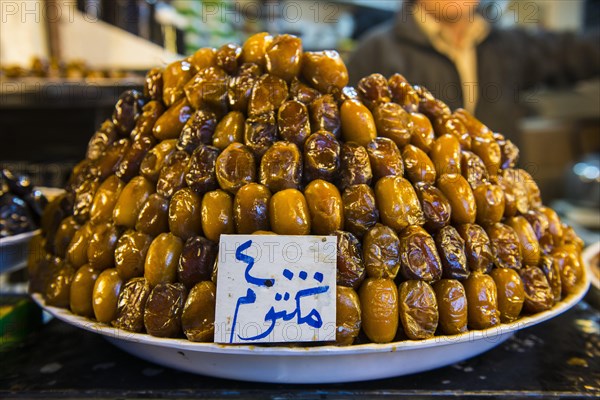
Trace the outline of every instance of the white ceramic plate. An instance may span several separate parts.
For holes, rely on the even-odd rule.
[[[585,264],[588,268],[588,274],[590,278],[592,285],[598,290],[600,290],[600,276],[596,275],[592,269],[593,268],[592,264],[592,260],[596,255],[600,253],[600,242],[595,242],[597,243],[592,244],[585,248],[582,254],[582,258]]]
[[[0,239],[0,274],[15,271],[26,266],[29,253],[29,243],[32,238],[40,234],[41,230],[37,230],[23,233],[7,237]]]
[[[182,339],[163,339],[144,334],[133,333],[104,325],[72,314],[68,310],[46,306],[38,293],[33,296],[36,302],[55,317],[80,328],[100,334],[116,346],[142,359],[184,371],[217,377],[259,382],[284,383],[326,383],[370,380],[404,375],[428,370],[448,365],[475,356],[500,344],[513,335],[516,331],[542,322],[558,315],[575,305],[585,294],[589,286],[587,278],[575,293],[564,299],[552,309],[532,316],[524,317],[512,324],[506,324],[480,331],[471,331],[457,336],[442,336],[420,341],[407,341],[384,344],[368,344],[345,347],[328,346],[312,347],[265,347],[242,345],[235,346],[210,343],[195,343]]]

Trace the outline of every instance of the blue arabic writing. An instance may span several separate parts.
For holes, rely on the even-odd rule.
[[[283,311],[276,311],[274,305],[269,309],[264,318],[264,322],[270,322],[270,326],[263,332],[251,337],[244,337],[238,334],[238,339],[246,341],[252,341],[262,339],[268,336],[274,329],[278,320],[289,321],[296,318],[298,324],[305,324],[317,329],[323,326],[323,322],[320,313],[314,308],[304,316],[301,307],[301,299],[305,297],[327,292],[330,286],[326,285],[299,290],[295,295],[295,309],[291,312]],[[253,267],[255,259],[244,252],[252,245],[252,240],[248,240],[238,247],[236,251],[236,259],[246,264],[245,274],[244,274],[246,282],[253,285],[265,287],[270,287],[274,285],[275,279],[256,278],[249,273]],[[256,293],[252,288],[247,288],[246,295],[237,299],[231,330],[230,339],[230,343],[233,343],[238,314],[240,307],[244,304],[251,304],[256,302]],[[294,274],[289,270],[284,268],[282,275],[289,280],[293,280]],[[320,283],[323,281],[323,274],[319,272],[315,272],[313,278]],[[306,271],[301,271],[298,275],[300,279],[304,280],[308,277]],[[281,301],[282,297],[281,293],[276,293],[274,297],[276,301]],[[282,299],[289,300],[290,294],[286,292]]]

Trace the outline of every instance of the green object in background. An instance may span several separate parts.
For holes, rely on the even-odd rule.
[[[42,313],[40,308],[27,296],[0,296],[0,352],[5,350],[20,342],[41,325],[42,321]]]

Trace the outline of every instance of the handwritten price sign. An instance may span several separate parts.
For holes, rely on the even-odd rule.
[[[335,340],[336,307],[336,236],[221,235],[219,248],[214,341],[218,343],[247,343],[327,341]]]

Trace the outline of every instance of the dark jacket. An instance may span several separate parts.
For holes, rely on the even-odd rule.
[[[556,85],[569,84],[579,80],[600,75],[600,48],[597,34],[585,39],[569,33],[530,32],[520,29],[497,29],[492,27],[490,34],[477,46],[478,84],[473,90],[480,91],[475,115],[493,130],[502,133],[519,144],[517,122],[522,113],[523,102],[532,101],[536,99],[518,99],[521,92],[541,84]],[[452,61],[435,49],[416,23],[409,7],[405,7],[398,13],[393,21],[378,27],[364,35],[347,64],[352,84],[356,84],[361,77],[378,72],[387,77],[397,72],[403,74],[410,83],[424,85],[437,97],[443,100],[453,109],[463,106],[463,93],[458,73]]]

